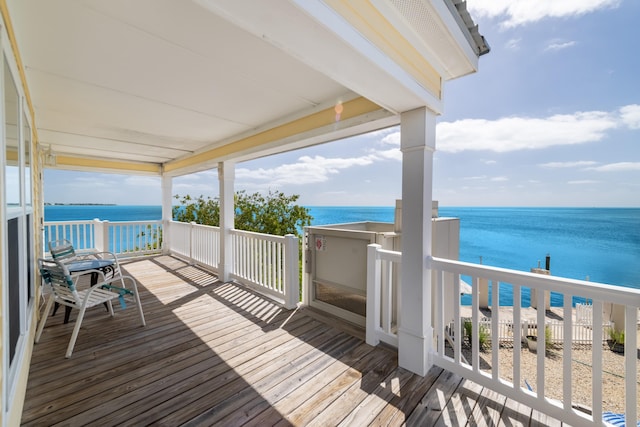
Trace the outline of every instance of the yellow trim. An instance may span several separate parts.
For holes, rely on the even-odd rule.
[[[164,165],[165,172],[169,172],[220,158],[242,151],[258,147],[265,144],[326,126],[334,124],[336,119],[336,108],[332,107],[250,136],[210,150],[179,160],[168,162]],[[343,110],[340,116],[340,120],[345,120],[375,111],[380,110],[381,107],[365,98],[360,97],[342,104]]]
[[[14,58],[17,65],[26,102],[30,113],[33,130],[34,142],[39,141],[35,124],[35,113],[27,83],[26,75],[24,67],[18,48],[14,30],[12,24],[9,14],[8,8],[5,0],[0,0],[0,9],[9,39],[12,49]]]
[[[96,169],[111,169],[115,171],[130,171],[147,173],[160,174],[161,172],[161,166],[158,164],[150,164],[119,161],[111,161],[99,159],[91,159],[58,155],[56,158],[56,166],[76,167]]]
[[[439,100],[442,95],[442,77],[437,71],[409,41],[399,33],[396,29],[379,11],[369,0],[326,0],[325,2],[344,18],[364,36],[410,74],[427,90]]]
[[[19,150],[8,147],[6,149],[6,161],[13,161],[17,163],[19,159],[19,156],[18,151]]]

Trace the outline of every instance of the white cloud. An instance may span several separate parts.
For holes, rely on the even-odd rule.
[[[472,119],[466,119],[453,122],[442,122],[437,125],[437,150],[454,153],[469,150],[473,151],[486,150],[497,152],[506,152],[531,149],[541,149],[553,146],[581,144],[601,140],[606,136],[606,132],[617,127],[618,119],[614,114],[597,111],[590,112],[577,112],[573,114],[556,115],[546,118],[512,117],[501,118],[496,120]]]
[[[389,134],[385,136],[381,139],[381,142],[386,145],[389,145],[400,146],[401,139],[401,135],[399,130]]]
[[[129,186],[140,187],[150,187],[154,189],[160,189],[161,182],[160,178],[151,176],[139,176],[131,175],[133,176],[128,176],[124,179],[124,183]]]
[[[594,161],[574,161],[570,162],[550,162],[538,165],[547,168],[567,168],[586,167],[594,165],[598,163]]]
[[[491,181],[494,182],[502,182],[509,181],[508,177],[502,176],[497,176],[499,177],[495,177],[491,178]]]
[[[636,104],[632,104],[620,108],[621,119],[625,125],[632,129],[640,129],[640,105]]]
[[[402,162],[402,153],[399,148],[395,148],[393,149],[385,150],[381,150],[373,152],[372,154],[374,157],[378,157],[384,159],[388,159]]]
[[[550,43],[545,49],[545,51],[559,51],[573,46],[577,43],[574,41],[567,41],[569,42],[556,41],[558,40],[550,42]]]
[[[502,27],[511,28],[542,20],[546,18],[565,18],[593,12],[602,9],[616,7],[620,4],[620,0],[468,0],[468,8],[473,16],[485,16],[491,18],[500,18]]]
[[[587,168],[587,170],[591,170],[601,172],[609,172],[632,171],[640,171],[640,162],[619,162],[617,163],[613,163],[600,166]]]
[[[514,38],[516,39],[511,39],[506,42],[505,47],[507,49],[517,51],[520,49],[521,38]]]
[[[573,181],[568,181],[568,184],[573,185],[586,185],[595,184],[599,183],[599,181],[593,180],[571,180]]]
[[[305,156],[299,158],[297,163],[292,163],[280,165],[276,167],[267,169],[263,168],[253,169],[240,168],[236,169],[236,178],[255,181],[267,181],[272,187],[287,184],[292,184],[303,185],[327,181],[330,175],[339,173],[340,170],[356,166],[367,166],[380,159],[375,155],[367,155],[367,156],[348,158],[326,158],[322,156],[317,156],[313,157]]]

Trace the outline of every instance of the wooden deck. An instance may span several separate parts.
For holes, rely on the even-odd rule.
[[[137,279],[147,322],[147,327],[140,327],[134,306],[120,312],[112,319],[102,308],[95,308],[86,315],[72,358],[63,358],[74,322],[64,325],[61,311],[48,321],[40,343],[35,345],[22,421],[23,425],[75,425],[126,426],[149,425],[278,425],[350,425],[561,425],[555,421],[442,369],[433,368],[424,379],[398,367],[396,352],[379,347],[371,347],[349,329],[323,319],[308,309],[287,311],[238,285],[218,282],[216,275],[172,257],[162,256],[127,262],[125,269]]]

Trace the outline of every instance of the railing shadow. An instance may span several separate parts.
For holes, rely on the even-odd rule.
[[[219,282],[215,273],[167,255],[127,261],[122,267],[138,281],[147,323],[145,328],[138,327],[135,310],[119,311],[112,320],[101,309],[87,315],[72,359],[63,357],[73,323],[64,326],[61,316],[47,324],[41,343],[35,346],[23,418],[24,425],[99,423],[103,425],[132,425],[158,423],[166,425],[222,423],[228,425],[303,425],[321,420],[324,425],[375,423],[402,423],[410,419],[421,419],[423,409],[431,411],[430,417],[437,415],[432,404],[420,406],[444,395],[448,399],[438,411],[444,417],[460,381],[446,381],[451,376],[434,367],[424,378],[398,367],[397,353],[381,346],[371,347],[358,338],[308,315],[305,309],[287,310],[248,289],[236,284]]]
[[[233,417],[244,401],[258,407],[270,406],[251,380],[270,370],[269,352],[277,352],[278,344],[267,342],[262,345],[263,352],[256,351],[250,326],[245,322],[237,322],[222,313],[206,309],[211,291],[219,286],[215,276],[189,269],[178,272],[179,280],[162,278],[167,283],[151,291],[146,282],[155,279],[142,277],[135,261],[123,265],[125,270],[137,277],[147,323],[146,327],[140,327],[134,309],[118,310],[115,318],[107,317],[102,309],[87,312],[72,359],[64,359],[64,352],[74,323],[63,325],[61,315],[49,319],[42,341],[34,347],[29,380],[22,421],[23,425],[64,424],[139,425],[157,422],[171,425],[210,420],[222,422]],[[183,295],[172,296],[171,286],[183,286]],[[284,425],[289,423],[282,416],[271,418]],[[157,267],[149,258],[140,262]]]
[[[278,329],[284,330],[301,343],[311,346],[323,354],[315,362],[313,372],[321,372],[321,369],[327,369],[323,375],[327,384],[319,382],[311,396],[305,396],[303,401],[298,402],[299,406],[291,411],[290,418],[297,424],[303,424],[321,411],[325,414],[323,418],[328,425],[333,421],[339,423],[345,412],[342,402],[350,400],[349,396],[363,400],[360,411],[370,411],[373,401],[382,414],[383,409],[380,405],[390,407],[387,411],[397,417],[400,409],[406,419],[415,409],[407,405],[409,395],[415,397],[415,388],[422,390],[429,381],[398,368],[396,351],[383,348],[372,348],[361,340],[341,330],[321,328],[320,321],[312,320],[314,327],[310,330],[298,326],[300,319],[307,318],[305,309],[286,310],[250,289],[238,285],[233,293],[222,292],[222,283],[218,282],[210,289],[203,288],[169,303],[168,307],[177,307],[191,299],[198,298],[204,293],[224,306],[257,326],[266,333]],[[155,257],[153,262],[163,268],[166,272],[189,282],[194,276],[194,271],[214,277],[213,273],[203,268],[191,265],[174,257]],[[331,394],[336,392],[330,388],[330,381],[345,373],[355,382],[346,391],[339,400],[331,400]],[[256,420],[264,421],[276,414],[277,410],[270,406]],[[335,414],[335,419],[327,417],[326,413]]]

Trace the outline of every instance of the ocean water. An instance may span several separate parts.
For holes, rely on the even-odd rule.
[[[439,216],[460,218],[460,260],[487,265],[524,271],[538,266],[538,261],[544,268],[546,255],[550,256],[551,275],[636,288],[640,288],[640,208],[454,208],[440,207]],[[87,220],[96,218],[114,221],[161,219],[161,206],[45,206],[45,221]],[[394,207],[329,207],[309,206],[310,212],[314,218],[313,225],[363,221],[394,222]],[[512,293],[509,285],[500,285],[500,305],[512,305]],[[552,305],[561,305],[562,301],[559,295],[552,294]],[[529,302],[528,293],[523,292],[523,303],[526,307]]]
[[[114,221],[129,221],[152,220],[158,220],[162,219],[162,210],[161,206],[133,206],[111,205],[46,205],[44,211],[45,221],[64,221],[91,220],[96,219]]]

